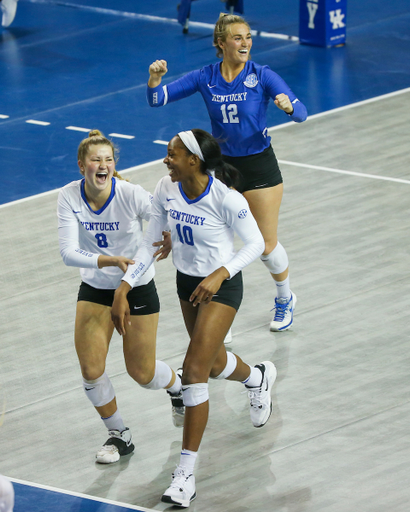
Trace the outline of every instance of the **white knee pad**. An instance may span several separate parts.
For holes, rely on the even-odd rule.
[[[272,274],[280,274],[288,268],[289,264],[288,257],[286,251],[278,240],[276,247],[272,252],[267,255],[260,256],[261,260]]]
[[[209,399],[208,384],[206,383],[196,383],[182,386],[183,400],[184,405],[188,407],[193,407],[205,402]]]
[[[91,402],[95,407],[99,407],[107,404],[111,402],[115,397],[115,392],[111,382],[106,373],[104,372],[98,379],[94,380],[87,380],[83,378],[83,385],[85,393]]]
[[[154,377],[149,383],[145,385],[140,386],[146,389],[156,390],[165,388],[170,382],[172,377],[172,370],[167,364],[160,360],[156,360],[156,364]]]
[[[227,352],[227,363],[224,369],[218,376],[214,377],[214,379],[225,379],[231,375],[234,371],[237,365],[237,359],[235,355],[231,352]]]

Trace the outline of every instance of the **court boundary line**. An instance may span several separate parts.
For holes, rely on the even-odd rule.
[[[278,159],[278,162],[282,164],[299,167],[324,171],[365,178],[387,181],[406,184],[410,184],[410,180],[408,180],[397,178],[393,178],[389,177],[363,173],[353,171],[349,171],[331,168],[322,166],[318,166],[309,164],[303,164],[296,162]]]
[[[332,114],[344,111],[353,108],[358,107],[374,102],[410,92],[410,87],[406,88],[395,91],[371,98],[339,107],[329,110],[315,114],[309,115],[305,122],[307,122]],[[268,132],[280,129],[286,126],[290,126],[296,124],[292,121],[290,121],[285,123],[268,128]]]
[[[410,92],[410,87],[364,100],[316,114],[309,116],[306,122],[337,113],[356,107],[359,107],[367,104]],[[319,166],[312,166],[309,164],[303,164],[294,162],[290,162],[283,160],[278,160],[281,162],[292,165],[322,170],[327,170],[330,172],[338,172],[344,174],[349,174],[361,177],[372,178],[386,181],[390,181],[408,184],[410,183],[410,181],[358,173],[354,173],[349,171],[337,170],[325,167],[319,168]],[[47,196],[60,191],[62,187],[56,189],[2,204],[0,204],[0,210],[9,206],[13,206],[28,201]],[[118,171],[122,174],[125,174],[137,170],[142,167],[155,165],[162,162],[163,159],[153,161],[149,162]],[[295,124],[293,121],[268,128],[268,132],[284,128]],[[44,1],[42,0],[27,0],[30,1]]]
[[[11,482],[19,484],[37,488],[49,491],[90,500],[111,505],[118,506],[124,508],[138,511],[143,512],[158,512],[158,511],[134,505],[107,499],[105,498],[101,498],[73,491],[69,491],[50,486],[35,483],[10,477],[7,477]]]

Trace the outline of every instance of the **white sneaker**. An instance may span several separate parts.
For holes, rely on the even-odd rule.
[[[288,301],[282,298],[281,299],[275,298],[275,307],[271,310],[275,312],[272,320],[270,324],[270,330],[275,332],[287,330],[289,328],[290,328],[293,322],[293,314],[297,299],[295,294],[291,293],[291,297]]]
[[[0,6],[3,13],[2,18],[2,26],[4,27],[8,27],[13,21],[15,17],[17,6],[17,0],[3,0],[0,2]]]
[[[227,345],[225,344],[230,344],[232,341],[232,332],[231,328],[230,328],[224,340],[224,344]]]
[[[271,389],[276,379],[277,373],[275,365],[269,361],[266,361],[254,366],[259,368],[262,373],[261,385],[258,387],[251,387],[245,386],[248,390],[248,394],[250,401],[250,414],[253,425],[258,428],[264,426],[270,417],[272,410]]]
[[[172,482],[168,489],[164,493],[161,499],[162,502],[168,503],[185,508],[188,508],[190,504],[196,497],[195,482],[195,478],[192,474],[187,476],[184,471],[184,469],[178,466],[172,476]]]
[[[130,430],[127,427],[122,433],[117,430],[109,430],[109,438],[96,454],[96,462],[104,464],[108,464],[116,462],[120,459],[120,456],[127,455],[134,451],[134,444],[132,444],[132,438]]]
[[[178,394],[173,394],[168,391],[167,392],[170,397],[172,406],[172,417],[173,423],[175,427],[183,427],[184,425],[185,411],[185,407],[183,401],[182,387]],[[182,367],[176,371],[177,376],[182,379]]]

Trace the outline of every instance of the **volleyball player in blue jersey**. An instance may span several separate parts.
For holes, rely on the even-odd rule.
[[[217,57],[223,57],[222,62],[191,72],[180,79],[164,86],[160,85],[162,78],[167,72],[167,62],[159,59],[150,65],[147,95],[149,104],[155,108],[200,92],[205,102],[211,120],[213,136],[219,141],[224,160],[234,166],[241,172],[243,179],[238,189],[244,195],[257,222],[265,241],[265,249],[261,257],[276,283],[274,314],[270,326],[271,331],[284,331],[292,325],[296,297],[290,290],[287,252],[277,239],[278,216],[283,193],[283,181],[267,131],[266,114],[270,97],[274,100],[275,105],[295,122],[303,122],[307,116],[306,108],[298,99],[281,77],[266,66],[262,66],[250,60],[252,41],[250,27],[241,16],[222,14],[215,25],[213,43],[217,50]]]

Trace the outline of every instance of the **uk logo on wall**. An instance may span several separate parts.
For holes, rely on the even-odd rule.
[[[344,44],[346,40],[346,20],[347,0],[300,0],[299,38],[301,43],[322,46],[332,46]]]

